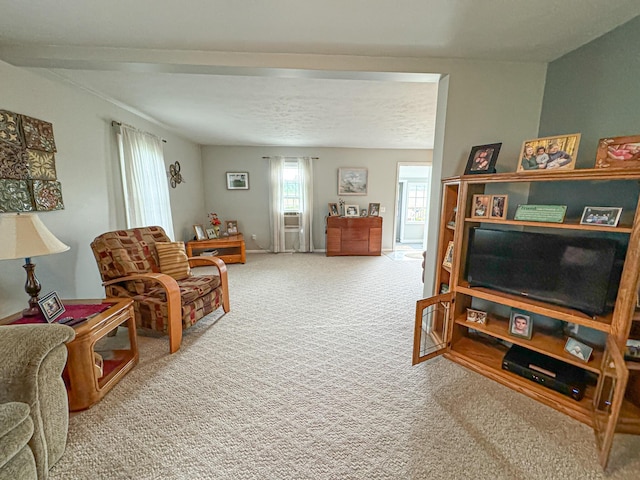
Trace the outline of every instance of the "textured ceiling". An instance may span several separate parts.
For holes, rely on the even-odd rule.
[[[432,148],[436,89],[433,77],[397,78],[286,78],[256,74],[245,76],[236,72],[166,72],[162,60],[147,60],[143,68],[115,68],[111,57],[118,48],[152,50],[174,54],[181,49],[186,56],[195,51],[411,56],[530,61],[550,61],[600,36],[640,14],[639,0],[481,0],[325,0],[311,3],[294,0],[251,1],[223,0],[113,0],[105,2],[30,0],[26,2],[3,2],[0,19],[0,58],[17,66],[50,69],[58,76],[153,119],[200,144],[314,146],[385,148]],[[74,61],[74,49],[81,49],[84,61]]]

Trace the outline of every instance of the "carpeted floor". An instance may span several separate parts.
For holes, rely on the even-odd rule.
[[[71,418],[68,445],[62,460],[49,472],[52,479],[577,479],[636,479],[640,477],[640,437],[617,435],[606,476],[597,461],[593,431],[589,427],[445,359],[438,358],[412,367],[411,354],[415,301],[422,296],[420,259],[396,261],[389,257],[326,257],[320,254],[249,254],[246,265],[229,265],[231,312],[217,320],[213,315],[186,332],[180,352],[169,356],[167,338],[140,337],[141,361],[99,404]]]

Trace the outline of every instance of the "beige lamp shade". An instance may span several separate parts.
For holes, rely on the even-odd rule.
[[[63,252],[70,249],[70,247],[58,240],[46,227],[36,214],[26,214],[4,214],[0,215],[0,259],[9,259],[26,258]]]

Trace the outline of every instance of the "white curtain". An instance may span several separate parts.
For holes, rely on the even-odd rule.
[[[174,240],[174,235],[167,178],[164,163],[162,140],[156,136],[122,125],[118,134],[118,140],[126,216],[127,228],[150,226],[161,226],[170,238]]]
[[[312,159],[307,157],[286,160],[284,157],[270,157],[270,224],[272,235],[272,243],[271,248],[274,253],[284,252],[286,248],[285,241],[286,237],[285,220],[285,211],[293,211],[290,203],[289,210],[285,210],[284,188],[285,184],[285,170],[290,173],[287,177],[290,183],[292,177],[291,172],[292,168],[297,170],[295,177],[298,183],[299,195],[300,226],[297,233],[297,237],[290,248],[302,252],[313,252],[312,234],[313,212],[313,166]]]
[[[283,178],[285,161],[284,157],[272,157],[269,159],[270,181],[270,225],[272,237],[271,247],[273,252],[277,253],[285,251],[285,231],[283,209]]]
[[[301,224],[299,243],[301,252],[313,252],[313,237],[312,233],[313,213],[313,163],[312,158],[306,157],[298,159],[299,175],[301,183],[302,193],[302,201]]]

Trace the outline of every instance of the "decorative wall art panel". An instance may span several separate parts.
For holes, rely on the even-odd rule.
[[[32,180],[33,190],[33,195],[35,202],[35,209],[39,211],[43,211],[60,210],[64,208],[61,191],[61,183],[56,181],[36,180]]]
[[[23,146],[23,142],[19,125],[20,116],[18,114],[4,110],[0,110],[0,140],[19,146]]]
[[[28,148],[49,152],[56,152],[56,148],[54,138],[52,124],[48,122],[31,117],[21,115],[22,130],[24,135],[25,145]]]
[[[27,181],[23,180],[4,179],[0,179],[0,213],[11,212],[24,212],[33,211],[32,199],[28,189]]]
[[[56,180],[55,159],[53,153],[46,152],[28,149],[26,151],[29,174],[31,179],[50,180]]]
[[[0,178],[9,179],[28,179],[29,172],[26,160],[26,153],[24,149],[16,145],[4,142],[0,142]]]

